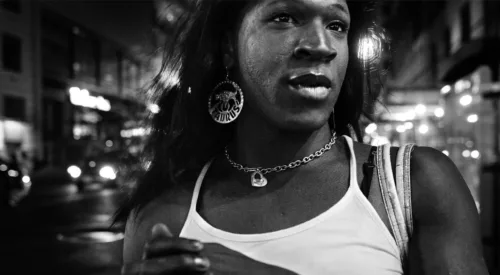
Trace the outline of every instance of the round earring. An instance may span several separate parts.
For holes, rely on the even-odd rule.
[[[218,84],[214,88],[209,96],[208,103],[208,110],[213,120],[218,123],[223,124],[227,124],[233,122],[238,117],[242,110],[243,106],[244,98],[243,93],[241,89],[238,84],[233,81],[229,80],[229,74],[226,67],[226,79]]]

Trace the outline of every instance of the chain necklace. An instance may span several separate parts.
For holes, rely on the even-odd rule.
[[[238,170],[242,171],[246,173],[251,173],[251,182],[252,186],[257,187],[263,187],[267,185],[267,178],[263,175],[273,172],[281,172],[286,170],[295,168],[305,164],[313,160],[322,156],[325,152],[330,150],[336,141],[336,134],[334,131],[330,140],[324,147],[309,155],[301,159],[293,161],[286,165],[281,165],[270,168],[266,168],[258,167],[256,168],[246,167],[232,160],[229,155],[227,145],[224,149],[226,158],[231,165]]]

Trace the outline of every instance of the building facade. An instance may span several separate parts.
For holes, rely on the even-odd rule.
[[[391,71],[384,95],[384,101],[389,112],[381,111],[379,115],[380,123],[377,131],[370,131],[371,135],[380,136],[396,145],[408,142],[415,142],[420,145],[430,146],[441,150],[454,161],[468,185],[482,218],[483,241],[487,260],[491,269],[497,271],[500,260],[500,221],[499,217],[500,181],[499,170],[500,148],[498,95],[500,94],[500,17],[500,2],[485,0],[450,0],[448,1],[392,1],[384,9],[385,17],[389,18],[384,23],[392,35],[393,42]]]
[[[149,61],[143,54],[133,50],[119,40],[86,21],[95,23],[96,18],[89,17],[76,21],[68,7],[52,1],[31,1],[10,0],[0,2],[0,51],[2,55],[0,61],[0,110],[3,128],[11,127],[2,133],[5,147],[20,145],[30,151],[30,155],[53,165],[67,165],[81,157],[91,147],[127,147],[130,141],[123,137],[123,132],[137,133],[134,129],[139,127],[141,116],[145,110],[145,100],[140,91],[147,85],[146,80],[149,76]],[[12,121],[20,125],[12,129]]]
[[[20,149],[33,155],[40,135],[36,135],[39,131],[35,119],[38,110],[37,97],[39,82],[37,69],[32,62],[38,56],[38,46],[35,38],[37,34],[36,24],[30,2],[9,0],[0,2],[0,122],[0,156],[4,158],[10,158],[14,151]]]

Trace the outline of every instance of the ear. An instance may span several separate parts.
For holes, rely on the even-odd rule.
[[[235,62],[235,53],[233,40],[231,36],[231,35],[228,34],[224,36],[224,38],[221,44],[223,56],[223,63],[225,67],[229,69],[233,67]]]

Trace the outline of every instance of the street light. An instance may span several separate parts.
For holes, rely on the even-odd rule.
[[[407,129],[408,130],[413,129],[413,125],[414,126],[412,122],[405,122],[404,126],[406,130]]]
[[[153,103],[154,104],[150,104],[148,107],[148,108],[151,112],[151,113],[155,114],[159,113],[160,109],[160,107],[158,105]]]
[[[451,90],[451,86],[449,85],[447,85],[441,88],[441,94],[448,94]]]
[[[462,96],[459,101],[462,106],[466,106],[472,103],[472,96],[467,94],[467,95]]]
[[[426,110],[426,106],[422,104],[418,104],[415,108],[415,112],[420,115],[421,115],[425,114]]]
[[[403,133],[408,129],[404,126],[406,125],[398,125],[396,129],[396,131],[400,133]]]
[[[440,108],[436,108],[434,112],[435,116],[439,118],[442,118],[444,115],[444,109],[439,107]]]
[[[374,123],[370,123],[365,129],[365,133],[370,134],[376,131],[377,129],[377,125]]]
[[[467,121],[470,123],[476,123],[478,120],[478,115],[476,114],[472,114],[467,117]]]
[[[382,49],[382,44],[381,39],[372,31],[374,30],[369,30],[369,32],[359,40],[358,53],[358,58],[365,64],[380,58]]]
[[[480,155],[479,151],[477,150],[473,150],[471,153],[471,157],[475,159],[478,159]]]
[[[421,134],[426,134],[429,130],[429,129],[428,125],[424,124],[420,125],[419,129],[418,129]]]

